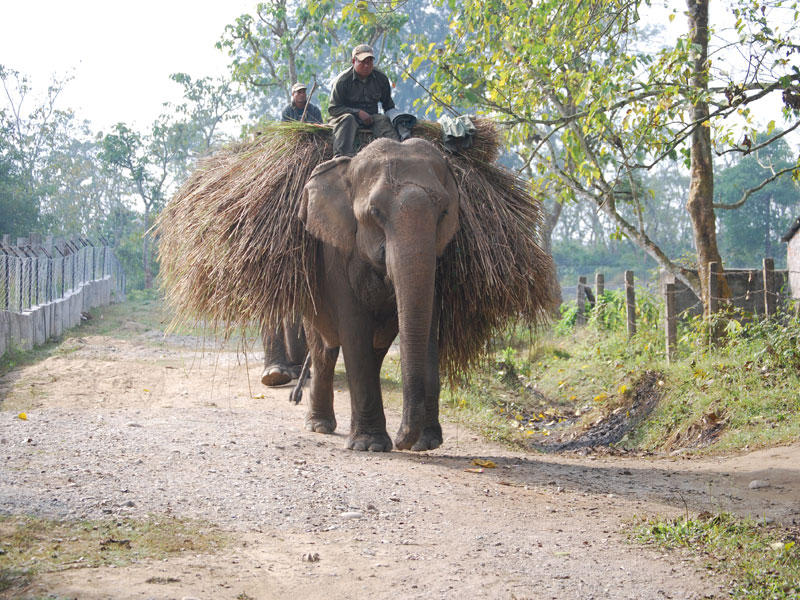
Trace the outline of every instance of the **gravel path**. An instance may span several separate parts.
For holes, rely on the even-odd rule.
[[[214,555],[181,554],[164,562],[143,562],[122,568],[74,569],[41,577],[29,593],[82,598],[268,599],[273,598],[482,598],[679,599],[724,597],[723,582],[712,579],[699,563],[626,542],[623,525],[635,515],[668,515],[719,507],[800,523],[799,446],[721,460],[656,460],[525,454],[487,443],[457,424],[446,423],[444,447],[428,453],[395,452],[376,455],[343,450],[344,434],[349,428],[347,390],[342,378],[335,395],[340,429],[333,435],[312,434],[302,428],[304,408],[287,403],[289,387],[270,391],[258,384],[259,357],[220,352],[198,353],[176,337],[166,340],[147,330],[123,339],[96,335],[70,340],[49,358],[0,378],[0,511],[5,514],[31,514],[69,519],[162,515],[205,519],[232,533],[238,543]],[[771,488],[748,490],[749,479],[771,480]],[[492,460],[497,467],[475,472],[472,460]],[[146,583],[152,576],[169,575],[178,581],[167,584]],[[399,424],[398,411],[387,412],[390,434]],[[319,554],[318,562],[303,562],[307,554]]]

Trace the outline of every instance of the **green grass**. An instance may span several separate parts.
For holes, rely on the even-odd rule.
[[[510,330],[494,344],[495,351],[484,368],[475,373],[468,385],[442,391],[443,410],[492,439],[518,444],[543,441],[565,422],[576,423],[575,427],[589,428],[602,417],[627,408],[649,372],[655,374],[660,399],[652,415],[625,436],[618,445],[632,450],[659,451],[727,452],[792,442],[800,438],[800,321],[795,316],[768,322],[750,322],[742,315],[727,315],[723,340],[713,346],[707,343],[707,327],[700,321],[682,325],[677,359],[667,365],[661,310],[656,301],[643,294],[638,307],[638,333],[629,340],[620,312],[623,305],[614,294],[606,294],[601,318],[593,315],[585,327],[574,327],[574,307],[567,306],[562,319],[550,331],[532,339],[527,331]]]
[[[124,519],[96,521],[62,521],[26,516],[0,516],[0,592],[21,588],[28,584],[40,573],[55,572],[77,567],[124,566],[143,559],[163,559],[183,552],[202,553],[216,552],[230,543],[227,536],[209,524],[197,521],[152,516],[144,520]]]
[[[798,531],[791,532],[778,526],[770,526],[739,519],[727,513],[716,515],[705,513],[694,518],[684,517],[673,519],[650,519],[635,525],[631,532],[632,539],[640,543],[679,550],[703,561],[707,569],[726,576],[730,579],[728,594],[732,599],[773,600],[792,599],[800,597],[800,552],[797,543]]]

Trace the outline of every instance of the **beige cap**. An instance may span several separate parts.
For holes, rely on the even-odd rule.
[[[291,92],[293,94],[299,90],[303,90],[307,89],[305,85],[299,82],[296,83],[292,85]]]
[[[374,57],[373,51],[372,47],[366,44],[360,44],[353,49],[352,53],[352,57],[362,62],[366,57]]]

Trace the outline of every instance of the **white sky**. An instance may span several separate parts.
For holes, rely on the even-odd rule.
[[[225,27],[243,13],[253,13],[257,0],[139,0],[133,3],[114,0],[15,0],[4,3],[0,13],[0,64],[29,76],[34,90],[45,90],[53,76],[74,75],[59,98],[59,108],[73,108],[80,119],[90,120],[93,131],[106,130],[119,120],[140,129],[146,128],[162,111],[162,103],[168,100],[175,102],[181,100],[181,86],[168,79],[171,73],[186,72],[194,78],[227,74],[228,56],[213,46],[221,37]]]

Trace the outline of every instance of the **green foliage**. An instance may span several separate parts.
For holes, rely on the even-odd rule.
[[[800,349],[800,319],[791,311],[768,321],[755,320],[745,315],[726,315],[727,333],[718,345],[709,345],[708,328],[700,318],[679,327],[679,348],[675,360],[666,364],[661,302],[646,294],[637,293],[637,333],[630,339],[625,327],[623,292],[606,292],[584,327],[575,327],[575,303],[562,306],[562,318],[555,323],[553,333],[533,341],[512,330],[495,343],[494,361],[462,388],[449,392],[459,400],[452,402],[452,410],[466,409],[470,423],[485,433],[495,427],[501,428],[491,436],[515,443],[540,443],[561,426],[561,420],[586,419],[586,427],[630,403],[645,373],[657,373],[655,387],[644,392],[658,395],[654,411],[618,443],[626,448],[650,451],[693,450],[731,451],[746,447],[753,448],[794,440],[800,435]],[[522,415],[515,428],[506,421],[509,416]]]
[[[535,196],[587,202],[608,218],[617,235],[625,236],[666,267],[677,273],[675,257],[684,251],[686,245],[666,251],[659,245],[675,234],[658,231],[658,211],[648,211],[649,198],[656,199],[659,188],[648,188],[642,173],[656,165],[688,157],[691,133],[708,129],[717,152],[748,152],[754,145],[753,107],[764,97],[782,95],[784,117],[793,127],[800,114],[800,102],[794,100],[800,73],[785,59],[800,26],[797,4],[782,7],[780,2],[738,2],[736,33],[740,42],[733,53],[724,34],[708,45],[714,60],[698,67],[693,62],[703,42],[693,49],[689,31],[663,46],[639,18],[641,13],[652,8],[649,3],[606,0],[537,3],[534,10],[525,0],[453,0],[450,34],[443,43],[421,39],[414,47],[423,72],[433,66],[436,80],[429,86],[442,107],[491,115],[506,123],[507,140],[522,154]],[[716,255],[714,235],[698,235],[695,244]],[[691,109],[699,103],[713,107],[708,119],[697,120]],[[783,134],[774,126],[763,144],[774,143]],[[703,207],[710,208],[711,198],[701,197]],[[742,55],[749,68],[738,69]],[[710,175],[705,168],[692,175]],[[678,13],[674,11],[667,16],[671,22]]]
[[[310,92],[313,81],[323,86],[335,75],[349,66],[352,47],[358,43],[369,43],[376,47],[383,69],[391,68],[385,54],[399,44],[398,32],[407,21],[407,16],[395,6],[358,1],[304,0],[298,3],[292,3],[285,0],[272,0],[258,4],[253,14],[243,14],[225,28],[225,33],[216,46],[227,52],[231,59],[232,79],[242,84],[257,97],[253,111],[257,116],[280,114],[280,109],[289,101],[291,85],[298,80],[307,83]],[[325,98],[318,88],[317,95],[312,99],[316,104]]]
[[[767,526],[747,520],[741,520],[728,513],[713,514],[703,513],[694,518],[656,519],[647,521],[637,527],[633,534],[634,539],[647,544],[656,544],[667,548],[680,550],[705,561],[707,567],[731,577],[733,581],[729,594],[734,599],[768,600],[797,598],[800,593],[800,551],[792,534],[776,526]]]
[[[12,238],[20,237],[38,229],[39,211],[38,199],[32,195],[26,188],[25,183],[19,175],[15,173],[13,163],[2,156],[3,152],[2,142],[4,136],[0,135],[0,222],[4,233],[10,234]]]
[[[722,206],[734,206],[741,202],[745,190],[754,189],[768,178],[783,172],[782,176],[748,196],[742,206],[734,210],[719,210],[720,226],[720,245],[726,256],[728,265],[739,266],[751,266],[759,263],[761,258],[768,257],[775,259],[776,268],[785,268],[786,255],[785,248],[779,240],[797,216],[796,212],[800,195],[800,189],[792,179],[790,170],[795,165],[795,159],[789,146],[784,140],[778,140],[774,144],[748,155],[720,172],[715,187],[715,202]],[[758,139],[769,137],[765,132]]]
[[[627,326],[627,308],[625,290],[620,290],[605,291],[601,296],[596,298],[596,303],[594,308],[586,301],[584,308],[588,325],[600,331],[625,331]],[[657,327],[660,318],[663,313],[663,302],[651,294],[641,289],[637,289],[635,297],[636,303],[635,311],[637,326],[647,330]],[[571,333],[576,324],[577,316],[577,307],[574,301],[563,303],[560,308],[562,316],[555,325],[555,331],[563,336]]]

